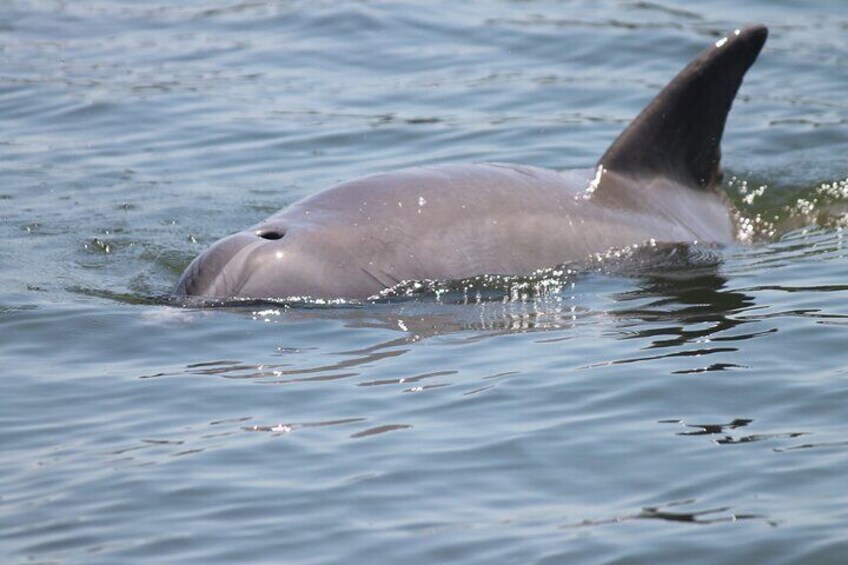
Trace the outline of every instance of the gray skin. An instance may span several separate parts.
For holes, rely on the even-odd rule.
[[[726,118],[743,77],[764,44],[768,31],[760,25],[729,34],[704,51],[671,81],[615,141],[593,169],[563,173],[529,166],[494,163],[421,167],[368,176],[333,186],[294,204],[257,225],[216,242],[189,265],[177,285],[176,295],[215,298],[368,298],[404,280],[459,279],[481,274],[528,274],[539,269],[585,259],[594,253],[645,242],[683,243],[704,242],[727,244],[735,241],[732,215],[718,186],[720,179],[720,142]]]

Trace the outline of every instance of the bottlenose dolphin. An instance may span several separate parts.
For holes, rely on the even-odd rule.
[[[368,298],[404,280],[459,279],[481,274],[519,275],[585,258],[609,249],[652,241],[674,243],[710,242],[724,244],[734,242],[734,222],[720,188],[720,143],[729,109],[745,74],[758,55],[769,33],[763,25],[735,31],[715,42],[685,67],[622,132],[591,170],[564,173],[523,165],[493,163],[418,167],[369,176],[335,185],[292,205],[251,228],[219,240],[187,266],[175,290],[176,295],[216,298]]]

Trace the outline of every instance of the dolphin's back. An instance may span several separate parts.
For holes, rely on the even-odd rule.
[[[732,216],[718,188],[720,144],[727,115],[742,78],[759,53],[768,34],[763,26],[754,26],[731,34],[697,56],[633,121],[603,155],[595,169],[587,173],[569,174],[519,165],[481,164],[420,167],[370,176],[336,185],[293,205],[252,228],[220,240],[189,265],[178,284],[177,294],[214,297],[281,298],[297,296],[365,298],[404,280],[455,279],[484,274],[528,274],[540,268],[553,267],[614,248],[640,244],[652,240],[669,243],[713,242],[730,243],[735,237]]]
[[[253,229],[276,229],[285,233],[291,245],[319,239],[326,246],[321,255],[344,263],[343,271],[365,270],[387,286],[397,281],[413,279],[455,279],[480,274],[520,274],[577,260],[607,249],[648,241],[732,241],[733,233],[729,212],[717,196],[692,193],[663,179],[641,179],[641,190],[650,191],[663,212],[658,215],[655,207],[598,205],[587,191],[592,171],[562,173],[534,167],[504,164],[472,164],[421,167],[374,175],[336,185],[288,208]],[[621,190],[633,189],[630,179],[620,177]],[[691,221],[689,210],[696,210],[699,220]]]

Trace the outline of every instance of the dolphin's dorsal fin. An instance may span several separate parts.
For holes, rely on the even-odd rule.
[[[599,178],[604,170],[630,176],[650,175],[667,177],[681,184],[700,189],[711,188],[720,178],[720,142],[731,105],[746,72],[756,59],[767,37],[767,27],[759,25],[732,32],[705,50],[691,62],[663,89],[617,138],[599,161]],[[601,177],[596,192],[597,196],[603,196],[605,185]],[[615,190],[615,183],[609,183],[609,190]]]

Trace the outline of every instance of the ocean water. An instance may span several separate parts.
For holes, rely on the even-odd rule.
[[[2,563],[255,562],[284,563],[845,563],[848,558],[848,81],[848,4],[842,0],[671,1],[575,0],[435,2],[6,0],[0,10],[0,557]],[[210,243],[336,181],[402,167],[446,162],[509,161],[563,170],[590,167],[622,128],[690,58],[728,31],[754,21],[768,24],[772,35],[733,106],[723,144],[727,194],[740,211],[740,244],[725,248],[660,249],[654,257],[601,257],[540,290],[538,281],[484,281],[478,293],[461,293],[449,284],[379,303],[250,304],[225,308],[187,308],[168,298],[184,266]]]

